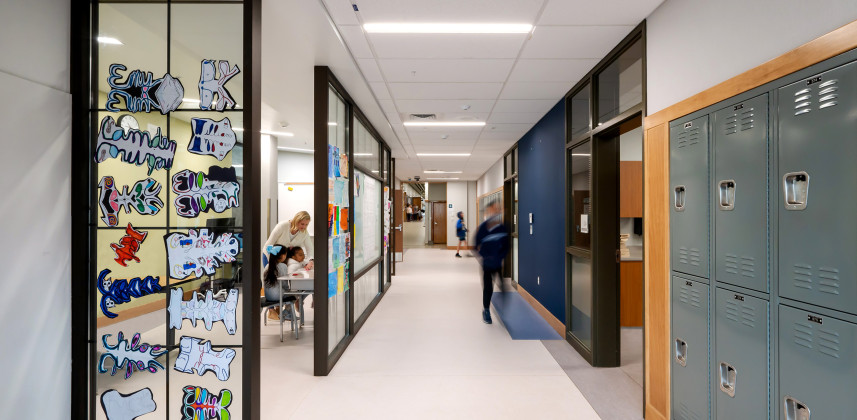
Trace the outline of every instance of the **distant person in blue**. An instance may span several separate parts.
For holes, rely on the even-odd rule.
[[[499,209],[498,202],[493,202],[486,207],[487,219],[479,226],[476,237],[476,248],[480,257],[483,269],[483,322],[490,325],[492,321],[489,309],[493,292],[493,279],[496,274],[501,282],[501,291],[503,283],[502,273],[503,261],[509,249],[509,233],[502,221]]]
[[[456,226],[456,234],[459,240],[455,257],[461,258],[460,251],[462,244],[464,244],[466,250],[466,235],[467,229],[465,225],[463,212],[459,211],[457,214],[458,218]]]

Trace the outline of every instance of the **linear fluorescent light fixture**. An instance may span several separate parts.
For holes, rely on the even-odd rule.
[[[472,155],[469,153],[417,153],[417,156],[428,157],[466,157]]]
[[[233,164],[232,167],[239,168],[243,168],[244,165],[242,164]]]
[[[187,98],[183,98],[182,101],[182,102],[199,104],[201,100],[197,99]]]
[[[357,156],[373,156],[373,153],[356,153],[356,152],[352,155]]]
[[[278,150],[291,151],[305,152],[314,153],[314,149],[291,148],[293,147],[277,147]]]
[[[238,127],[232,127],[233,131],[238,132],[243,132],[244,130],[244,128]]]
[[[485,122],[470,121],[448,122],[442,122],[436,121],[432,122],[422,121],[410,121],[402,123],[405,126],[411,126],[416,127],[420,126],[425,127],[479,127],[487,125]]]
[[[111,37],[101,36],[97,36],[97,41],[102,44],[120,45],[124,45],[122,42],[115,38]]]
[[[530,33],[534,26],[530,24],[524,24],[502,23],[497,24],[485,23],[368,23],[363,25],[364,30],[368,33],[429,34],[521,34]]]
[[[260,132],[261,134],[277,136],[294,137],[294,133],[290,132],[283,132],[273,131],[261,130]]]
[[[460,174],[463,172],[461,171],[451,171],[431,170],[427,170],[423,173],[430,174]]]
[[[583,153],[572,153],[572,156],[591,156],[591,154]]]
[[[328,122],[328,124],[327,122],[328,126],[336,126],[339,124],[336,122]]]

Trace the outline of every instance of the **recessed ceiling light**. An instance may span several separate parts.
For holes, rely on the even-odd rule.
[[[461,179],[456,177],[454,178],[427,178],[425,179],[432,180],[457,180]]]
[[[239,132],[243,132],[244,130],[244,128],[238,127],[233,127],[233,131]]]
[[[373,156],[373,153],[356,153],[355,151],[354,156]]]
[[[417,156],[428,157],[466,157],[472,155],[469,153],[417,153]]]
[[[117,39],[112,37],[100,36],[96,38],[98,42],[103,44],[120,45],[124,45],[122,42]]]
[[[243,168],[244,165],[242,164],[234,164],[230,166],[238,168]]]
[[[522,34],[532,32],[533,26],[529,24],[497,24],[475,23],[368,23],[363,26],[366,33],[409,33],[432,34]]]
[[[314,153],[314,149],[291,148],[293,147],[277,147],[278,150],[290,151],[307,152]]]
[[[486,122],[470,121],[466,122],[462,121],[456,122],[440,122],[436,121],[432,122],[420,121],[409,121],[402,124],[405,126],[414,126],[437,127],[474,127],[485,126]]]
[[[328,122],[328,124],[327,122],[328,126],[336,126],[339,124],[336,122]]]
[[[572,153],[572,156],[591,156],[591,154],[581,153]]]
[[[440,174],[460,174],[463,172],[461,171],[451,171],[431,170],[427,170],[423,172],[425,173]]]
[[[290,132],[281,132],[273,131],[261,130],[260,133],[262,134],[278,136],[293,137],[294,137],[294,133]]]

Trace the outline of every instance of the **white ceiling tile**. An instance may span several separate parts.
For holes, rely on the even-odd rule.
[[[354,11],[350,0],[324,0],[324,4],[325,4],[331,17],[337,25],[360,25],[356,14]]]
[[[491,114],[488,120],[489,124],[499,123],[504,124],[529,123],[536,124],[544,115],[543,113],[521,112],[499,113],[496,112]]]
[[[479,138],[480,140],[479,144],[485,143],[487,144],[499,141],[516,141],[521,138],[526,131],[505,131],[487,130],[483,130]]]
[[[385,83],[379,82],[373,82],[369,83],[372,90],[375,94],[378,100],[391,100],[392,98],[386,87]]]
[[[470,136],[477,137],[484,127],[422,127],[420,126],[416,127],[412,126],[405,128],[409,135],[419,135],[424,134],[429,135],[434,134],[438,136],[444,134],[455,133],[461,136]]]
[[[524,42],[528,35],[524,34],[377,34],[367,34],[378,59],[477,59],[483,58],[506,59],[513,59],[517,57]]]
[[[388,116],[392,114],[397,114],[397,111],[395,106],[395,102],[392,100],[380,100],[378,101],[382,109]]]
[[[454,0],[373,0],[371,1],[357,1],[360,15],[365,23],[420,22],[426,23],[439,22],[464,23],[528,23],[533,24],[537,14],[544,0],[472,0],[468,1]]]
[[[568,82],[572,86],[576,83],[592,69],[600,60],[596,59],[575,59],[561,60],[539,59],[521,59],[517,63],[509,79],[510,82],[531,82],[535,81],[546,82]]]
[[[400,118],[398,113],[392,112],[394,113],[391,113],[385,114],[391,124],[400,124],[402,123],[401,118]]]
[[[521,59],[534,58],[587,58],[600,60],[628,34],[633,30],[634,26],[570,26],[552,27],[537,27],[531,38],[526,44],[521,55]]]
[[[357,59],[358,64],[365,77],[368,82],[383,82],[384,80],[382,75],[374,59]]]
[[[515,60],[499,60],[495,59],[473,60],[411,60],[407,59],[399,60],[381,59],[379,64],[388,81],[394,83],[457,82],[504,82],[509,74]]]
[[[356,59],[367,58],[374,58],[373,54],[360,26],[339,26],[340,32],[348,47]]]
[[[537,99],[557,101],[565,96],[569,89],[573,87],[576,82],[508,82],[499,97],[501,100],[506,99]]]
[[[432,145],[423,145],[415,146],[417,153],[470,153],[473,148],[473,145],[460,145],[438,144],[434,144]],[[452,157],[448,156],[434,157],[420,156],[420,159],[462,159],[462,157]]]
[[[400,112],[405,113],[458,113],[463,112],[482,113],[486,113],[490,112],[495,102],[494,100],[419,100],[397,99],[396,104]],[[471,107],[466,111],[461,108],[467,104]]]
[[[490,99],[496,99],[503,87],[503,83],[390,83],[390,88],[396,100],[421,99],[469,99],[473,100]]]
[[[522,134],[528,131],[534,124],[523,123],[513,124],[498,123],[494,124],[493,123],[487,125],[484,130],[484,134],[491,131],[502,132],[517,132]]]
[[[433,131],[414,131],[409,132],[409,137],[413,142],[420,141],[452,142],[467,141],[475,141],[479,136],[480,132],[475,130],[467,132],[465,131],[461,131],[451,130],[443,132]],[[441,138],[446,135],[446,139]]]
[[[480,113],[464,112],[450,112],[446,113],[435,113],[437,118],[436,122],[485,122],[490,114],[487,112]],[[459,128],[468,130],[481,129],[481,127],[429,127],[419,126],[415,127],[411,126],[406,128],[411,131],[424,129],[431,131],[447,131],[452,128],[459,129]],[[405,113],[400,114],[403,121],[415,121],[410,117],[410,113],[405,112]],[[416,112],[420,114],[425,112]],[[423,120],[415,120],[419,122]]]
[[[585,0],[549,0],[545,9],[538,23],[540,25],[637,25],[661,4],[664,0],[601,0],[597,1]]]
[[[520,112],[529,112],[545,114],[556,105],[557,101],[548,99],[546,100],[499,100],[494,107],[493,112],[497,113]]]

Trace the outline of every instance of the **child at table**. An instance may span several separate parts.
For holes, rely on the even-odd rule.
[[[310,278],[310,274],[306,268],[307,263],[304,251],[300,246],[296,246],[289,249],[287,253],[286,261],[287,265],[287,272],[290,277],[303,278]]]
[[[277,244],[269,246],[265,249],[269,252],[268,261],[268,265],[264,273],[264,289],[266,300],[271,301],[278,301],[280,298],[280,294],[285,285],[280,286],[277,277],[288,276],[288,267],[286,263],[288,250],[285,246]],[[268,314],[268,319],[278,320],[280,309],[278,306],[273,309],[269,309]],[[283,296],[283,303],[295,300],[295,296]],[[291,313],[287,311],[286,318],[290,317]]]

